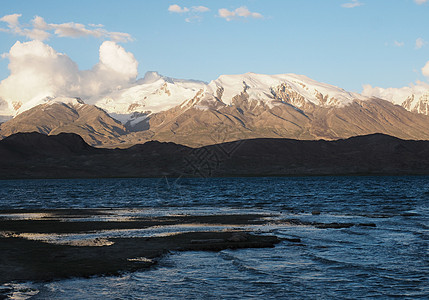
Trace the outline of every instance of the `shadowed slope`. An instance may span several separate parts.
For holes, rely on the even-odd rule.
[[[285,175],[324,175],[347,174],[429,174],[429,141],[408,141],[381,134],[376,134],[335,141],[307,141],[287,139],[255,139],[238,141],[197,148],[192,148],[172,143],[150,142],[125,149],[106,149],[89,147],[79,136],[72,134],[61,134],[57,136],[47,136],[37,133],[27,133],[14,135],[0,142],[0,178],[60,178],[83,177],[137,177],[184,176],[262,176]]]

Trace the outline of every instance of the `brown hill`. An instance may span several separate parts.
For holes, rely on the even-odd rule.
[[[114,144],[120,143],[120,136],[124,135],[127,131],[121,123],[111,117],[104,111],[96,106],[84,104],[80,99],[76,99],[71,103],[54,102],[39,105],[20,114],[14,118],[0,125],[0,136],[5,137],[18,132],[38,132],[43,134],[52,135],[64,132],[74,133],[82,136],[86,142],[92,145],[115,143]]]

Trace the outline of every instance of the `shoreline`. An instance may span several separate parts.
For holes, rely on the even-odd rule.
[[[146,269],[154,265],[167,253],[174,251],[220,251],[225,249],[258,248],[274,247],[281,240],[277,237],[272,235],[257,235],[248,230],[234,228],[234,226],[259,225],[265,223],[266,215],[247,214],[198,216],[182,215],[177,216],[137,217],[125,220],[102,220],[97,217],[111,217],[109,210],[85,209],[27,210],[0,210],[0,284],[25,281],[46,281],[74,277],[85,277],[101,275],[112,275]],[[54,243],[43,238],[47,235],[90,234],[119,230],[139,230],[151,228],[158,228],[163,226],[224,226],[223,230],[203,231],[175,232],[161,236],[137,237],[116,237],[84,239],[80,242],[75,240],[68,243]]]

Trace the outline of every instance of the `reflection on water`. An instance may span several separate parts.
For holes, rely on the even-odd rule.
[[[158,216],[167,215],[254,212],[271,212],[276,217],[268,225],[251,227],[252,230],[272,233],[281,237],[302,239],[300,243],[285,240],[272,249],[256,249],[228,250],[218,252],[191,252],[171,253],[150,270],[114,276],[62,280],[46,283],[8,284],[0,287],[0,295],[8,294],[14,299],[81,299],[219,299],[263,298],[274,299],[332,299],[395,298],[426,299],[429,294],[429,177],[319,177],[315,178],[244,178],[184,179],[176,182],[176,187],[162,185],[160,179],[51,180],[0,181],[0,195],[3,208],[19,207],[24,208],[58,208],[135,207],[140,209],[118,210],[116,218],[128,220],[142,214]],[[95,232],[91,238],[117,236],[147,236],[206,229],[201,223],[190,226],[163,226],[137,230]],[[338,229],[321,229],[307,224],[312,222],[339,223],[374,223],[376,227],[355,226]],[[282,220],[297,219],[302,223],[275,223],[276,218]],[[79,239],[83,236],[69,235],[56,238]],[[116,216],[95,216],[106,221]],[[212,226],[212,230],[220,230],[224,226]],[[320,215],[313,215],[311,211],[321,211]]]

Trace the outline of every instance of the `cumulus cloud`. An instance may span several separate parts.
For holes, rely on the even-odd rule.
[[[168,11],[175,13],[182,13],[189,12],[189,9],[187,7],[183,7],[183,8],[176,4],[174,4],[169,6]]]
[[[358,7],[363,5],[363,3],[362,3],[358,0],[352,0],[351,2],[345,3],[341,5],[344,8],[353,8]]]
[[[416,49],[420,49],[426,45],[428,43],[422,38],[417,38],[416,40],[415,47]]]
[[[25,109],[34,106],[47,97],[80,97],[86,99],[90,99],[111,91],[129,86],[136,81],[138,64],[133,55],[111,40],[103,42],[99,50],[99,61],[92,69],[82,71],[66,54],[60,53],[41,41],[34,40],[22,43],[17,41],[8,52],[10,76],[0,82],[0,103],[6,101],[11,113],[15,113],[17,108],[21,106]]]
[[[423,4],[429,1],[427,0],[415,0],[413,1],[419,5]]]
[[[0,17],[0,21],[7,24],[7,28],[0,28],[0,31],[7,32],[26,37],[30,39],[43,41],[49,39],[53,33],[55,35],[59,37],[70,37],[75,38],[89,36],[100,38],[106,38],[118,42],[122,42],[133,41],[132,37],[128,33],[116,32],[110,32],[104,29],[102,25],[90,26],[92,28],[88,28],[83,24],[72,22],[57,24],[51,23],[47,23],[42,17],[38,16],[34,17],[29,24],[22,24],[18,21],[22,14],[13,14]]]
[[[223,18],[229,21],[240,18],[255,18],[259,19],[263,18],[263,15],[259,13],[255,12],[251,12],[247,7],[243,6],[232,11],[228,10],[229,9],[223,8],[219,9],[218,12],[219,17]]]

